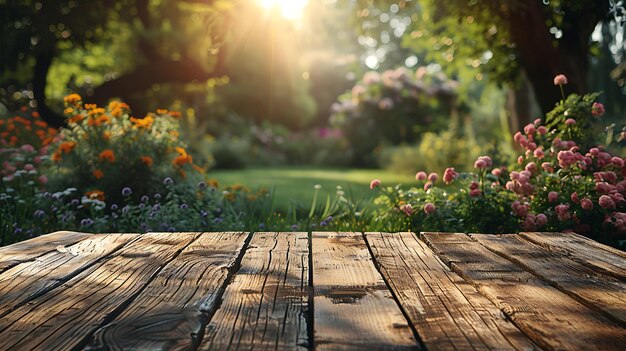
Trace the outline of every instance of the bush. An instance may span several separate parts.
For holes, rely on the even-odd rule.
[[[122,199],[122,188],[129,187],[134,189],[136,194],[150,194],[166,176],[176,179],[184,179],[189,175],[196,176],[204,171],[192,162],[192,157],[187,152],[184,144],[178,137],[178,113],[165,110],[158,110],[141,119],[129,116],[129,105],[116,101],[111,102],[106,109],[92,104],[84,104],[79,95],[73,94],[65,98],[68,127],[61,130],[59,141],[51,146],[51,182],[53,187],[59,189],[74,187],[81,192],[99,193],[102,197],[118,202]]]
[[[436,173],[417,172],[416,178],[422,188],[381,187],[378,180],[372,181],[372,188],[379,188],[381,195],[374,202],[379,206],[375,216],[379,226],[402,230],[408,228],[418,231],[453,231],[495,233],[526,231],[574,231],[609,245],[625,247],[626,241],[626,170],[624,158],[611,153],[595,139],[598,121],[604,112],[604,107],[595,101],[597,94],[578,96],[573,94],[557,104],[554,110],[547,114],[545,122],[538,119],[513,136],[522,149],[517,166],[510,171],[505,167],[494,167],[490,157],[481,156],[473,163],[477,173],[458,173],[451,167],[446,169],[442,177],[446,187],[438,189],[439,177]],[[606,140],[624,142],[626,129],[613,136],[612,127]]]
[[[433,72],[423,66],[414,72],[404,68],[386,71],[381,74],[369,72],[347,93],[339,97],[339,102],[332,106],[331,125],[341,129],[349,141],[354,164],[361,166],[376,166],[376,156],[372,153],[384,144],[396,145],[416,142],[424,132],[440,130],[446,126],[457,104],[455,90],[457,83],[446,78],[442,73]]]

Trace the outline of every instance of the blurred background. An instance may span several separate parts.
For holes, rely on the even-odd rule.
[[[468,170],[477,156],[489,153],[505,165],[514,156],[511,134],[552,109],[562,95],[551,79],[562,72],[569,78],[565,94],[600,91],[608,122],[626,120],[626,75],[623,4],[612,0],[522,0],[512,1],[475,0],[465,1],[409,0],[391,1],[357,0],[0,0],[2,24],[0,60],[0,115],[10,115],[25,105],[37,112],[51,127],[64,126],[63,96],[78,92],[87,103],[106,104],[110,99],[120,98],[131,106],[133,116],[142,117],[160,107],[181,112],[182,136],[196,162],[209,170],[209,174],[225,182],[244,182],[250,186],[284,183],[293,191],[326,181],[333,184],[366,184],[378,173],[362,169],[386,170],[388,179],[409,182],[417,169],[440,172],[447,166]],[[347,176],[347,169],[362,170]]]

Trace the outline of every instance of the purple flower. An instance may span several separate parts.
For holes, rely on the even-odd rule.
[[[171,226],[168,228],[169,233],[170,232],[175,232],[176,231],[175,227]]]
[[[89,225],[93,224],[93,220],[89,218],[87,218],[82,220],[81,221],[81,226],[84,227],[91,226]]]
[[[173,179],[169,177],[167,177],[163,180],[163,184],[165,185],[169,185],[173,184]]]
[[[208,212],[204,210],[201,210],[200,213],[201,217],[203,217],[203,218],[208,216]]]
[[[298,230],[299,227],[298,224],[294,224],[291,226],[291,230],[294,231]]]
[[[72,199],[70,203],[73,206],[78,206],[80,203],[81,202],[77,199]]]
[[[259,225],[259,229],[263,230],[264,228],[265,230],[265,224],[264,223],[260,223]]]
[[[153,195],[154,199],[159,200],[161,199],[161,194],[157,193],[156,193]]]
[[[45,212],[43,210],[39,209],[35,211],[33,215],[34,215],[35,218],[43,218],[45,216]]]
[[[141,201],[147,203],[149,201],[149,197],[145,195],[144,194],[141,198]]]
[[[118,205],[116,204],[112,204],[110,207],[111,210],[114,211],[118,210]]]
[[[154,210],[155,212],[160,210],[161,209],[161,205],[159,204],[155,204],[152,208],[153,212]]]
[[[203,181],[202,181],[198,183],[198,188],[201,189],[205,189],[207,186],[207,184]]]
[[[124,187],[122,190],[122,195],[125,196],[130,196],[132,193],[132,189],[129,187]]]
[[[188,209],[188,205],[185,203],[184,203],[180,205],[180,209],[183,210],[184,210]]]

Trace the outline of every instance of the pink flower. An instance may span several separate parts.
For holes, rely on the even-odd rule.
[[[424,210],[426,214],[433,214],[436,210],[436,209],[435,205],[429,202],[424,205]]]
[[[437,173],[433,173],[435,172],[428,174],[428,181],[433,182],[431,183],[435,183],[438,179],[438,177]]]
[[[524,138],[521,132],[518,131],[514,136],[514,138],[513,138],[515,142],[519,144],[522,138]]]
[[[479,189],[472,189],[469,194],[472,197],[477,197],[481,195],[481,190]]]
[[[566,76],[563,74],[558,74],[558,75],[554,77],[554,85],[564,85],[568,84],[568,80]]]
[[[34,151],[35,150],[33,146],[29,144],[25,144],[21,146],[21,150],[29,153]]]
[[[534,150],[533,154],[535,158],[540,159],[544,158],[545,155],[542,149],[540,148],[538,148]]]
[[[526,165],[525,170],[533,174],[537,172],[537,166],[535,162],[530,162]]]
[[[381,181],[378,179],[373,179],[370,183],[370,189],[373,189],[377,187],[381,184]]]
[[[475,168],[480,169],[485,169],[486,167],[486,163],[482,160],[479,159],[475,161],[474,166]]]
[[[614,163],[612,164],[619,168],[623,168],[625,163],[624,164],[624,160],[621,158],[616,156],[611,158],[611,162]]]
[[[444,172],[443,176],[443,180],[445,184],[449,184],[453,182],[459,175],[455,170],[453,167],[448,167]]]
[[[605,109],[603,104],[598,102],[594,102],[592,106],[592,115],[595,117],[600,117],[605,114]]]
[[[418,181],[423,181],[427,179],[427,175],[426,172],[420,171],[416,173],[415,178]]]
[[[613,200],[610,196],[606,195],[602,195],[599,199],[599,204],[602,208],[607,209],[611,208],[615,208],[615,204]]]
[[[523,156],[519,156],[517,160],[518,164],[522,165],[524,162],[524,158]]]
[[[502,170],[499,168],[494,168],[491,172],[494,176],[499,177],[501,176]]]
[[[425,183],[423,187],[423,188],[425,191],[430,189],[431,187],[432,189],[433,183],[429,181]]]
[[[576,124],[576,120],[572,118],[568,118],[565,122],[565,124],[569,126],[574,125]]]
[[[580,202],[577,192],[573,192],[570,197],[570,198],[573,202],[578,204]]]
[[[528,135],[533,135],[535,133],[536,129],[534,124],[530,123],[524,127],[524,132]]]
[[[42,175],[38,177],[38,180],[40,184],[44,185],[48,183],[48,177],[46,175]]]
[[[545,135],[547,132],[547,128],[544,126],[539,126],[537,129],[537,133],[540,135]]]
[[[378,105],[381,110],[389,110],[393,109],[394,105],[394,101],[390,98],[387,97],[380,100]]]
[[[413,209],[411,204],[405,204],[400,207],[400,208],[407,216],[411,216],[413,213]]]
[[[23,169],[26,171],[30,171],[35,170],[35,167],[31,164],[28,164],[24,165]]]
[[[554,191],[550,191],[548,194],[548,201],[552,203],[552,202],[556,202],[558,199],[558,193]]]
[[[537,227],[539,227],[539,228],[544,226],[547,224],[548,220],[546,215],[542,213],[538,214],[537,214],[535,219],[536,221]]]
[[[543,162],[542,164],[542,168],[547,172],[552,173],[554,172],[554,168],[551,163],[547,162]]]
[[[478,189],[479,185],[478,182],[474,181],[473,180],[470,184],[469,188],[472,190]]]
[[[562,168],[566,168],[572,165],[576,162],[576,157],[574,153],[572,151],[568,150],[563,150],[558,153],[557,157],[559,161],[559,164]]]
[[[571,215],[569,212],[569,205],[565,204],[561,204],[556,206],[555,207],[555,212],[557,213],[557,217],[561,222],[571,219]]]
[[[527,216],[528,212],[528,205],[522,204],[518,201],[514,201],[511,206],[514,214],[519,217],[522,218]]]
[[[580,200],[581,207],[583,208],[583,209],[588,211],[593,209],[593,202],[588,198],[584,198]]]

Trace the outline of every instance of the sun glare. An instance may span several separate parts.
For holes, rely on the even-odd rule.
[[[276,7],[280,12],[283,17],[289,20],[296,20],[302,17],[302,14],[309,0],[260,0],[260,5],[265,8],[271,9]]]

